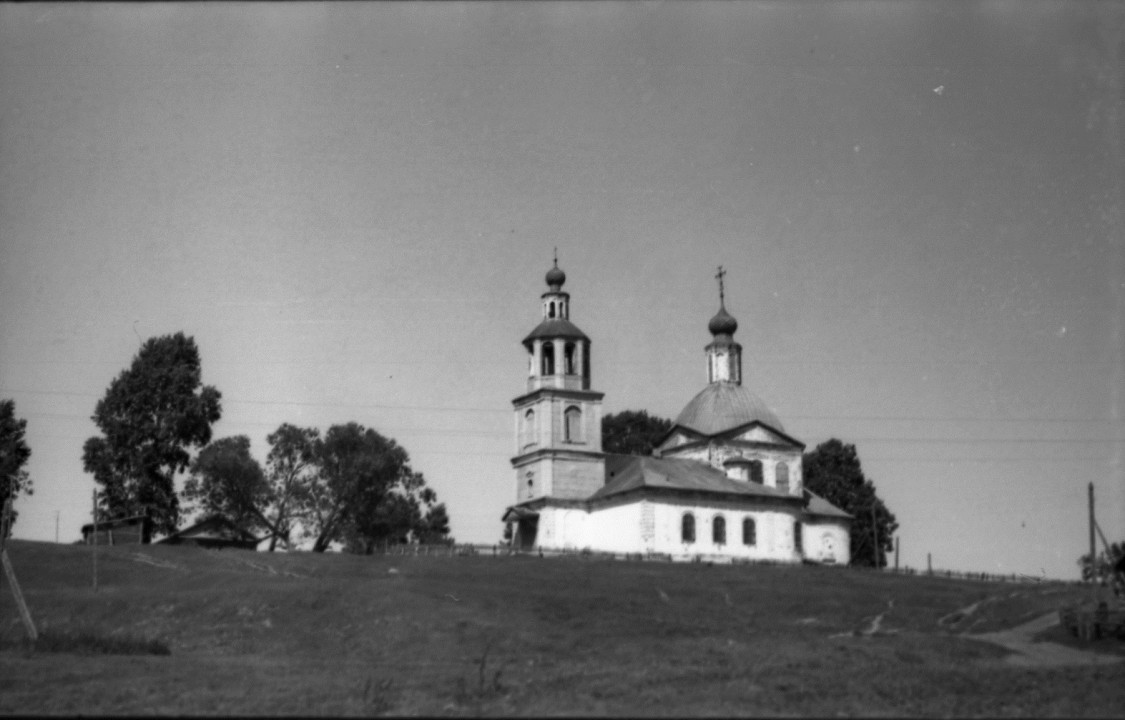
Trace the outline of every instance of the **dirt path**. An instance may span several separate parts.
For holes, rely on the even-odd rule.
[[[1072,665],[1108,665],[1121,662],[1123,658],[1106,655],[1097,652],[1080,650],[1047,641],[1033,642],[1034,635],[1059,624],[1058,613],[1051,613],[1009,630],[966,636],[971,639],[995,643],[1014,652],[1004,660],[1010,664],[1028,667],[1052,667]]]

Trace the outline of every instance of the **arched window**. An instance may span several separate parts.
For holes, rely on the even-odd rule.
[[[554,375],[554,347],[552,342],[545,342],[542,347],[542,370],[541,374],[546,376],[550,375]]]
[[[756,524],[754,518],[747,517],[743,519],[742,531],[743,541],[744,545],[751,546],[756,545]]]
[[[681,531],[682,542],[687,543],[695,543],[695,517],[690,513],[685,513],[682,518]]]
[[[763,463],[759,460],[752,460],[749,465],[749,477],[751,481],[759,484],[763,484]]]
[[[575,373],[576,348],[574,343],[566,343],[564,347],[564,373],[570,375],[576,374]]]
[[[573,443],[581,441],[581,411],[578,407],[572,406],[565,410],[564,415],[564,441]]]
[[[794,544],[796,552],[803,553],[803,547],[802,526],[800,520],[794,520]]]
[[[549,302],[549,315],[548,313],[549,318],[555,318],[556,314],[556,309],[555,302]]]
[[[789,468],[786,462],[778,462],[776,469],[776,483],[777,489],[788,492],[789,488]]]
[[[535,415],[534,410],[528,409],[524,417],[522,444],[523,448],[535,443]]]
[[[720,514],[714,517],[712,528],[713,542],[718,545],[722,545],[726,543],[726,532],[725,519]]]

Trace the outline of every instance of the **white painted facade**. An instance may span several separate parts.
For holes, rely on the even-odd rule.
[[[733,560],[786,562],[793,563],[802,560],[795,543],[795,528],[799,520],[799,512],[747,508],[745,504],[726,502],[701,503],[668,499],[659,501],[643,500],[590,510],[570,507],[544,507],[539,512],[537,547],[551,550],[574,551],[588,550],[617,553],[667,555],[676,560]],[[684,541],[683,524],[685,515],[694,517],[695,541]],[[725,523],[725,541],[716,542],[714,531],[717,518]],[[747,519],[753,523],[753,532],[745,543],[743,534],[744,524]]]

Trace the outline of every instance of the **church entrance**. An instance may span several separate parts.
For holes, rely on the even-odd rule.
[[[518,550],[527,551],[531,551],[534,547],[537,538],[538,522],[538,516],[520,518],[516,527],[516,532],[513,543]]]

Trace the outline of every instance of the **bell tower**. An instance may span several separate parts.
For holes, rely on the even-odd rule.
[[[590,339],[569,320],[570,295],[562,289],[567,277],[558,266],[556,253],[554,265],[546,274],[547,291],[541,295],[542,320],[523,341],[528,357],[527,392],[514,399],[516,446],[512,464],[516,471],[516,504],[543,498],[586,499],[604,484],[604,457],[601,444],[601,400],[605,394],[590,390]]]

